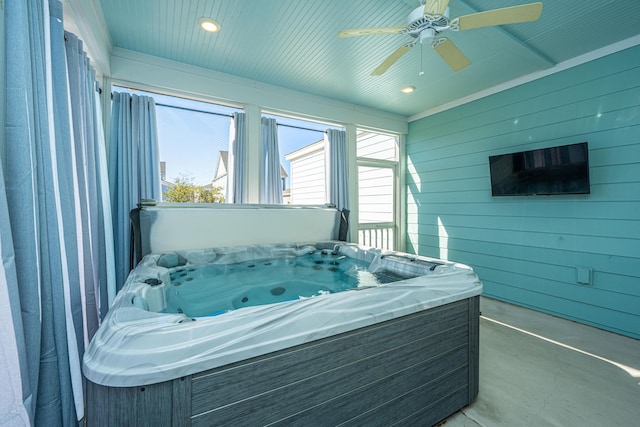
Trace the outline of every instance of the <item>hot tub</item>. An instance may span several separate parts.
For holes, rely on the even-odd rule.
[[[332,241],[308,244],[295,243],[173,251],[148,254],[132,272],[84,355],[83,371],[87,379],[87,425],[334,425],[351,422],[358,425],[435,424],[474,400],[478,390],[478,299],[483,287],[471,268],[460,264]],[[287,277],[264,273],[262,283],[228,288],[217,297],[208,291],[201,294],[217,302],[210,305],[197,293],[188,298],[177,294],[191,277],[206,287],[198,272],[204,268],[220,270],[286,262],[313,251],[330,260],[312,271],[332,268],[331,259],[354,260],[365,264],[344,274],[367,277],[349,289],[335,290],[317,282],[308,295]],[[369,281],[371,275],[385,280]],[[268,292],[276,301],[269,303]]]

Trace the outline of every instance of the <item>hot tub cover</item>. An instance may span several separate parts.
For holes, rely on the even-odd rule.
[[[90,381],[107,386],[133,386],[157,383],[210,369],[367,326],[478,295],[482,292],[482,284],[471,268],[466,265],[438,260],[439,265],[426,275],[382,285],[280,303],[242,308],[212,317],[189,318],[183,314],[155,313],[136,306],[133,301],[148,284],[143,282],[150,277],[165,278],[169,270],[158,266],[158,260],[164,254],[150,254],[132,271],[84,355],[83,372]],[[191,263],[198,264],[209,262],[213,254],[224,252],[223,248],[178,253]],[[362,259],[371,259],[386,253],[376,249],[365,249],[352,245],[346,249]],[[248,247],[248,253],[255,257],[255,247]],[[431,260],[427,258],[403,254],[410,257]]]

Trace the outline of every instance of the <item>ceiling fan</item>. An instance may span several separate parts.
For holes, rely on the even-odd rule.
[[[450,39],[439,35],[446,31],[458,31],[491,26],[536,21],[541,15],[543,4],[539,2],[497,9],[461,16],[454,19],[449,19],[449,0],[425,0],[424,4],[413,10],[408,17],[408,24],[404,26],[374,27],[345,30],[339,32],[338,38],[342,38],[384,34],[407,34],[413,39],[400,47],[384,60],[370,75],[378,76],[384,73],[396,62],[412,48],[418,44],[431,43],[431,47],[437,52],[453,71],[458,71],[470,65],[470,61]]]

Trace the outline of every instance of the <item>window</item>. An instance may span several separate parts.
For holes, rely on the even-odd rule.
[[[398,142],[397,137],[389,135],[380,134],[372,132],[359,131],[357,135],[357,158],[370,159],[385,160],[397,162],[398,158]]]
[[[114,86],[115,91],[126,92],[153,97],[155,101],[160,161],[160,176],[163,201],[184,202],[224,202],[226,193],[228,148],[229,144],[230,117],[233,112],[241,112],[241,109],[205,102]]]
[[[263,116],[275,119],[278,124],[278,140],[283,182],[283,204],[326,204],[326,190],[324,144],[324,131],[329,128],[338,128],[334,126],[288,117],[266,114]]]
[[[358,165],[359,189],[359,223],[392,223],[394,220],[394,182],[395,176],[393,167],[386,167],[366,166]]]
[[[364,131],[357,131],[357,151],[359,202],[358,217],[358,240],[359,244],[392,250],[396,249],[397,225],[396,211],[397,197],[398,153],[398,137]]]
[[[160,177],[164,202],[226,202],[228,187],[230,125],[233,113],[244,111],[240,108],[115,86],[114,90],[153,97],[156,103],[156,109],[160,164]],[[263,114],[263,117],[275,119],[277,124],[281,187],[283,192],[283,204],[297,204],[306,205],[325,204],[327,200],[326,184],[325,133],[327,129],[344,129],[338,126],[274,114]],[[378,161],[389,161],[397,156],[397,150],[393,143],[377,134],[360,132],[358,145],[358,156]],[[256,141],[247,141],[249,156],[256,156]],[[254,181],[246,183],[249,186],[259,185]],[[374,215],[372,206],[368,215]],[[373,201],[363,200],[364,205]]]

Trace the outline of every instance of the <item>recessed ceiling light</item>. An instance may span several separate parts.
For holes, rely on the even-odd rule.
[[[402,92],[408,94],[408,93],[412,93],[415,89],[415,87],[413,86],[406,86],[401,89]]]
[[[218,32],[220,29],[220,24],[215,21],[215,20],[208,18],[200,18],[198,22],[199,22],[200,27],[204,30],[210,32]]]

